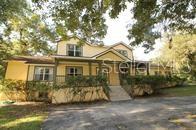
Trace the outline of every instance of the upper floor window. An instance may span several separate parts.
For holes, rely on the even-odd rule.
[[[81,46],[79,46],[74,44],[70,44],[66,47],[68,47],[67,52],[68,56],[81,56],[82,55],[82,51]]]
[[[53,81],[53,68],[51,67],[35,67],[35,72],[34,79],[37,81]]]
[[[127,57],[128,57],[128,54],[126,50],[122,50],[118,49],[117,51],[121,54]]]

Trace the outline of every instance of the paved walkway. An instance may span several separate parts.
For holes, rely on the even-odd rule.
[[[109,86],[111,91],[110,92],[110,100],[113,101],[118,101],[131,100],[131,98],[125,90],[120,86]]]
[[[126,101],[107,103],[100,103],[88,105],[69,105],[52,108],[49,117],[42,126],[43,130],[166,130],[170,129],[173,130],[177,129],[179,130],[187,128],[191,130],[196,128],[196,116],[192,119],[184,119],[185,116],[193,114],[196,114],[196,97],[175,97],[173,98],[162,98],[140,99]],[[172,119],[181,119],[182,122],[174,123]]]

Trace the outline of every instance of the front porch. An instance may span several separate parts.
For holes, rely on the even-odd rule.
[[[100,75],[105,75],[107,78],[109,86],[110,85],[120,85],[119,72],[120,74],[118,64],[121,62],[117,63],[112,62],[106,61],[108,62],[100,61],[81,61],[75,60],[77,61],[72,61],[58,60],[55,66],[54,71],[54,82],[58,84],[64,82],[67,76],[81,76],[88,77]]]
[[[135,75],[139,74],[137,72],[138,70],[142,70],[142,74],[145,75],[149,75],[149,67],[147,63],[145,63],[145,66],[139,66],[140,63],[136,62],[126,61],[121,61],[101,60],[95,60],[73,59],[69,59],[57,58],[55,59],[54,74],[54,83],[58,83],[57,84],[65,82],[67,76],[81,76],[88,77],[100,75],[104,75],[106,76],[108,81],[108,85],[113,86],[117,86],[121,85],[120,81],[124,76],[129,75]]]

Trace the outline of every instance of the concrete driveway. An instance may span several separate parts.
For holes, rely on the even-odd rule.
[[[169,129],[173,130],[178,129],[196,129],[196,97],[175,97],[171,98],[159,98],[143,99],[139,99],[127,101],[106,103],[98,103],[89,105],[85,104],[77,105],[68,105],[51,108],[51,112],[48,119],[44,122],[43,127],[42,125],[43,130],[164,130]]]

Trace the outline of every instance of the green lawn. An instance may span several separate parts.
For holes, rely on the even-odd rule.
[[[182,86],[171,88],[165,88],[160,91],[163,95],[168,96],[196,96],[196,85],[188,85],[186,86]]]
[[[32,104],[15,105],[1,106],[0,107],[0,129],[7,130],[39,130],[41,129],[41,125],[44,119],[46,119],[46,118],[48,114],[47,109],[47,105],[43,104],[40,104],[34,103]]]

